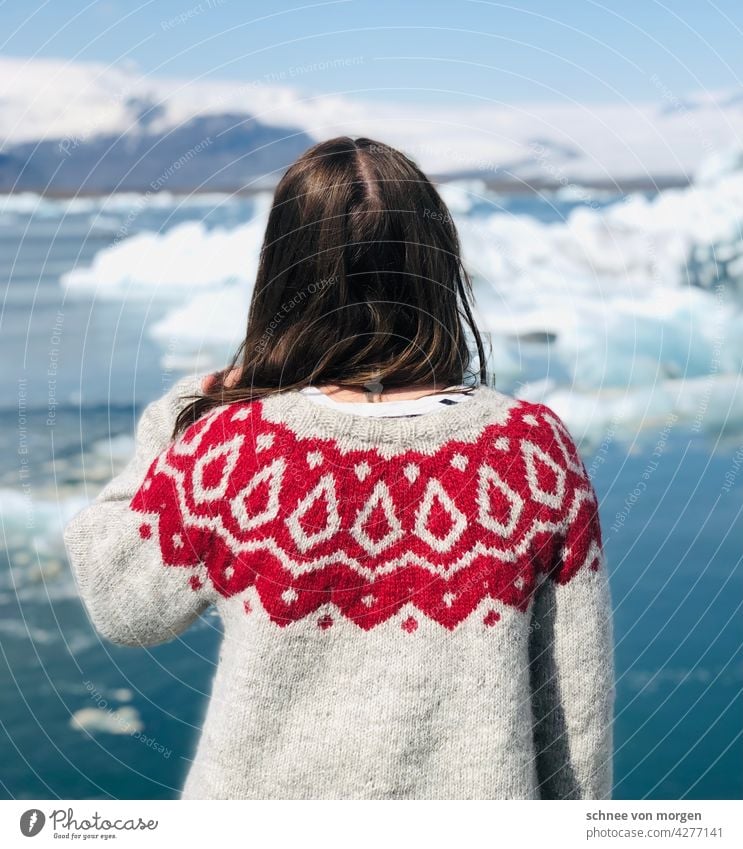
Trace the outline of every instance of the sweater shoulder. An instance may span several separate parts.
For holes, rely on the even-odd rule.
[[[507,421],[499,426],[495,425],[492,433],[497,435],[495,440],[490,440],[496,448],[507,443],[525,457],[535,458],[541,466],[543,461],[553,468],[558,469],[579,485],[585,485],[588,475],[580,453],[578,444],[560,415],[547,405],[543,403],[514,398],[510,407]]]
[[[551,444],[557,442],[564,446],[573,460],[579,456],[579,451],[577,443],[563,419],[550,407],[543,403],[514,398],[514,404],[509,421],[509,427],[523,436],[541,444]]]
[[[246,400],[232,402],[214,407],[184,429],[174,443],[174,447],[186,448],[186,446],[204,442],[207,435],[209,443],[217,439],[222,442],[231,437],[239,435],[244,436],[256,435],[267,427],[260,414],[261,400]]]

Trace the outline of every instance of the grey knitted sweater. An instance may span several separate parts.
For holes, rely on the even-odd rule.
[[[198,380],[190,377],[145,409],[138,427],[135,456],[128,465],[66,528],[65,541],[83,600],[98,631],[113,642],[144,647],[175,638],[212,604],[223,620],[224,636],[206,718],[183,798],[496,799],[607,798],[611,789],[613,665],[609,592],[594,490],[568,431],[552,410],[480,386],[466,402],[411,418],[369,418],[319,405],[300,392],[279,393],[265,400],[225,405],[210,412],[171,443],[170,434],[184,395],[197,390]]]

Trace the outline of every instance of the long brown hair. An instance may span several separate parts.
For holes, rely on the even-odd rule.
[[[386,387],[457,384],[474,375],[465,327],[469,328],[479,360],[479,382],[487,382],[483,344],[471,311],[472,284],[461,262],[459,239],[449,211],[431,182],[412,160],[393,148],[365,138],[338,137],[311,147],[287,171],[277,187],[264,238],[245,337],[228,368],[218,374],[210,386],[183,409],[176,421],[174,437],[215,406],[311,385],[334,384],[352,386],[380,384]]]

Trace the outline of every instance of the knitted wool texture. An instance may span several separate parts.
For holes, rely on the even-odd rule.
[[[176,637],[210,605],[216,605],[225,630],[211,700],[183,798],[608,798],[611,790],[612,715],[614,692],[610,600],[594,489],[567,429],[552,410],[480,386],[468,402],[409,419],[371,419],[317,405],[298,391],[216,408],[170,443],[174,417],[198,382],[188,378],[146,409],[139,424],[134,460],[67,528],[64,536],[82,597],[99,632],[116,643],[150,646]]]

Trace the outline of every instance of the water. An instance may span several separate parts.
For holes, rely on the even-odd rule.
[[[172,309],[179,298],[69,298],[58,283],[60,274],[89,260],[122,232],[166,231],[184,220],[206,219],[208,226],[233,226],[253,213],[250,198],[223,203],[206,198],[203,206],[162,205],[132,213],[125,204],[102,215],[95,207],[66,214],[7,214],[0,219],[0,265],[5,281],[0,354],[6,379],[0,388],[0,505],[3,539],[0,555],[0,796],[19,798],[175,798],[193,753],[218,652],[219,620],[210,614],[175,642],[146,651],[106,645],[93,633],[73,587],[61,541],[61,525],[127,461],[134,423],[144,404],[164,392],[180,374],[160,365],[163,349],[146,331]],[[618,429],[586,446],[585,458],[599,494],[615,609],[618,685],[615,795],[619,798],[739,798],[743,795],[741,717],[743,618],[740,614],[743,465],[736,455],[743,440],[734,432],[697,432],[687,423],[661,420],[635,439]],[[518,345],[519,380],[563,376],[543,345]],[[504,197],[501,210],[553,221],[568,212],[572,205]],[[101,710],[109,731],[72,727],[72,714],[90,708]]]

